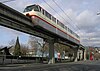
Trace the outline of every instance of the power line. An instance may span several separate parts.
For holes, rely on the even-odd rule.
[[[54,0],[52,0],[61,10],[61,12],[62,10],[64,14],[72,21],[72,20],[65,12]]]
[[[45,0],[42,0],[53,10],[57,13],[57,15],[59,15],[62,19],[64,19],[67,23],[70,24],[71,26],[74,26],[68,22],[64,17],[62,17],[60,14],[57,13],[57,11],[53,8]],[[73,27],[72,28],[73,28]],[[74,29],[75,29],[75,28]]]
[[[52,0],[59,8],[69,19],[73,22],[73,21],[65,12],[56,2],[57,1]],[[76,26],[79,31],[81,29],[76,25],[74,26]]]
[[[7,1],[3,1],[0,3],[5,3],[13,1],[16,1],[14,0],[5,0]]]
[[[49,5],[45,0],[43,0],[47,5],[57,13],[57,15],[61,16],[65,21],[66,21],[62,16],[58,14],[56,10]],[[68,21],[67,23],[69,23]]]

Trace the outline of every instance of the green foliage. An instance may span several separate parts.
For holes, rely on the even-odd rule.
[[[16,45],[15,43],[14,53],[12,53],[16,56],[20,56],[21,55],[21,51],[20,47],[19,38],[17,36]]]

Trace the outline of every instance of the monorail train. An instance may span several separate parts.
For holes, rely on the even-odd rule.
[[[48,30],[53,33],[55,33],[60,36],[69,40],[78,44],[80,44],[80,37],[70,29],[66,26],[53,16],[41,7],[38,5],[34,4],[34,5],[27,6],[24,11],[24,15],[28,16],[32,18],[32,22],[36,25],[40,26],[47,30]]]

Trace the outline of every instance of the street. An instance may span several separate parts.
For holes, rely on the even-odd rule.
[[[49,64],[40,64],[34,63],[36,64],[32,63],[34,64],[15,64],[2,66],[0,67],[0,71],[100,71],[99,68],[100,70],[100,61],[78,61],[80,62],[75,62],[63,63]]]

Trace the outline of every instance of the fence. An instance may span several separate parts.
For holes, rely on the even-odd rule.
[[[32,63],[37,62],[35,57],[31,57],[23,56],[18,56],[6,55],[0,55],[0,65],[3,64],[10,64],[23,63]]]
[[[48,57],[36,57],[28,55],[26,56],[27,55],[23,56],[19,56],[9,55],[0,55],[0,65],[5,64],[14,64],[19,63],[17,64],[24,63],[48,63]],[[71,60],[67,59],[68,60],[62,59],[58,60],[56,57],[55,60],[57,62],[69,62]]]

